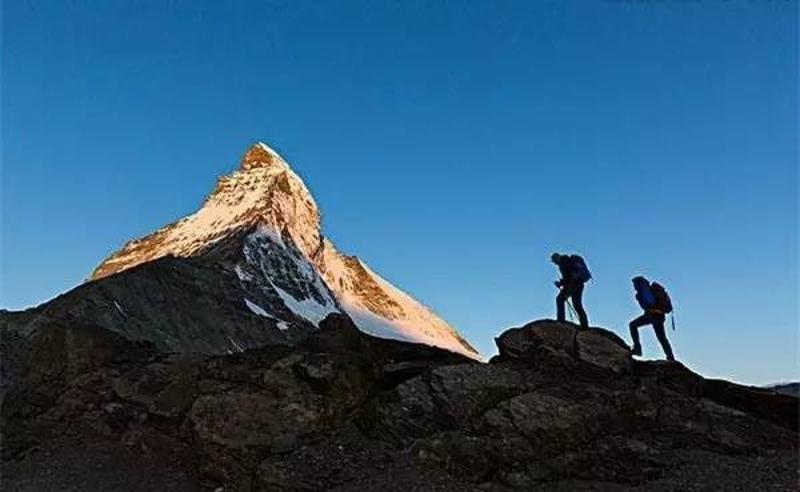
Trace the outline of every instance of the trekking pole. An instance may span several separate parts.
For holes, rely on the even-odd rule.
[[[576,311],[573,306],[572,303],[571,299],[568,299],[567,302],[568,307],[571,314],[571,321],[573,321],[573,322],[579,318]]]
[[[671,315],[671,320],[672,330],[675,331],[675,316],[674,311]]]

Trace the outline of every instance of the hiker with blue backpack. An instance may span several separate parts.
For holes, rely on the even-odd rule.
[[[653,326],[656,336],[659,341],[668,361],[675,361],[671,346],[667,338],[664,325],[667,314],[673,311],[671,299],[663,286],[656,282],[650,282],[644,277],[638,276],[631,279],[636,293],[636,299],[645,313],[628,323],[633,342],[632,355],[642,356],[642,351],[638,329],[642,326],[649,325]]]
[[[582,303],[582,299],[584,288],[584,284],[591,279],[591,274],[583,258],[578,255],[570,255],[553,253],[551,257],[551,261],[558,266],[561,275],[561,279],[555,282],[556,287],[560,290],[556,298],[557,316],[558,321],[565,322],[565,304],[570,298],[579,320],[581,328],[589,328],[588,318]]]

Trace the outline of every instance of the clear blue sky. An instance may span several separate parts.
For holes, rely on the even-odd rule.
[[[246,146],[261,138],[280,151],[306,181],[323,209],[325,231],[343,250],[362,256],[374,269],[436,309],[485,353],[494,351],[493,337],[503,328],[553,314],[555,268],[547,260],[552,251],[582,252],[596,276],[584,299],[592,321],[627,337],[627,321],[639,313],[631,295],[630,276],[643,273],[668,285],[677,307],[678,332],[669,332],[678,357],[703,374],[758,384],[798,378],[798,48],[798,4],[794,1],[586,1],[252,2],[34,0],[2,2],[2,307],[20,308],[37,304],[80,283],[100,260],[127,241],[195,210],[219,176],[234,169]],[[643,330],[646,354],[661,357],[651,330]]]

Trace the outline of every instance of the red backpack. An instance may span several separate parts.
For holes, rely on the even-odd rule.
[[[654,297],[655,297],[655,307],[659,310],[666,314],[670,314],[673,310],[673,306],[669,295],[664,287],[660,284],[656,282],[652,282],[650,287]]]

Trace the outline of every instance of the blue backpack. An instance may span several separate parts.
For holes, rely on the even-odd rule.
[[[656,306],[657,300],[653,292],[649,283],[644,282],[636,286],[636,291],[637,293],[636,298],[643,310],[648,311],[652,309]]]
[[[589,281],[592,277],[591,273],[582,257],[578,255],[571,255],[570,258],[571,269],[573,274],[574,279],[584,283]]]

